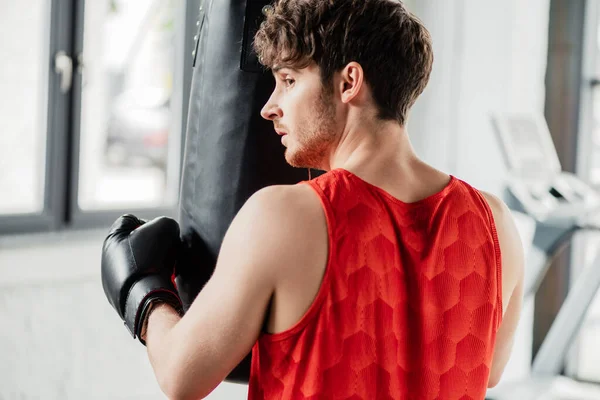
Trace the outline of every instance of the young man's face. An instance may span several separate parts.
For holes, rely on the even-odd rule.
[[[261,111],[263,118],[273,121],[275,129],[282,137],[282,144],[286,147],[285,156],[287,162],[292,166],[307,168],[323,168],[327,163],[327,159],[330,155],[337,137],[336,110],[333,94],[324,91],[320,76],[318,67],[312,63],[309,67],[299,70],[287,68],[278,69],[274,67],[273,71],[276,81],[276,86],[270,98]]]

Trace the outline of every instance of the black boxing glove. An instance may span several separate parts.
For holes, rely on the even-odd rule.
[[[182,314],[182,304],[171,278],[177,261],[178,253],[181,247],[179,226],[175,220],[165,217],[160,217],[146,223],[132,215],[125,215],[116,220],[104,242],[102,253],[101,272],[103,289],[108,300],[124,322],[133,338],[139,338],[140,342],[145,345],[144,341],[141,337],[141,331],[152,302],[166,302]]]

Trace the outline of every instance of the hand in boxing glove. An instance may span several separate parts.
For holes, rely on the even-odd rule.
[[[107,299],[119,315],[134,338],[138,338],[145,345],[141,332],[152,304],[156,302],[166,302],[181,314],[183,306],[171,279],[181,246],[179,226],[175,220],[165,217],[160,217],[146,223],[132,215],[125,215],[116,220],[103,244],[101,268],[102,283]]]

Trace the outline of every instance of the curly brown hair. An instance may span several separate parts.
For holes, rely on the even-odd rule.
[[[433,61],[433,54],[430,34],[419,19],[409,12],[400,0],[276,0],[266,13],[266,18],[255,36],[254,47],[260,61],[267,69],[277,66],[301,69],[314,62],[320,67],[323,86],[331,88],[334,73],[340,71],[349,63],[353,61],[360,63],[379,110],[378,117],[383,120],[394,120],[405,126],[408,112],[428,83]]]

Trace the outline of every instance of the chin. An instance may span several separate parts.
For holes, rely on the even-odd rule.
[[[286,148],[285,155],[285,159],[288,164],[293,167],[300,168],[304,168],[304,166],[299,163],[299,161],[296,156],[292,153],[287,149]]]
[[[288,164],[293,167],[298,168],[304,168],[319,169],[320,163],[316,162],[316,160],[312,159],[305,154],[300,153],[291,151],[290,149],[286,149],[285,154],[285,159]]]

